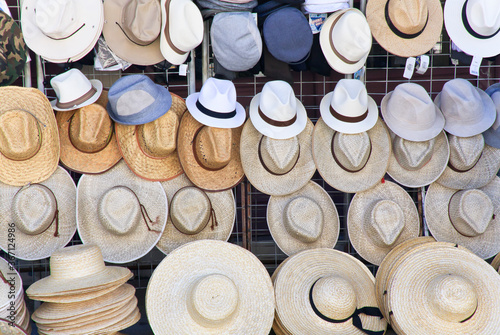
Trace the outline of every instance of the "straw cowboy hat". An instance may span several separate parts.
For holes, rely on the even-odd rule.
[[[22,186],[29,183],[37,183],[49,178],[56,169],[59,160],[60,144],[55,117],[50,103],[44,94],[37,89],[11,86],[7,87],[0,87],[0,143],[0,182],[15,186]],[[20,137],[19,134],[26,134]]]
[[[406,240],[420,236],[420,221],[417,209],[413,200],[407,192],[399,185],[389,181],[385,181],[368,190],[356,193],[349,206],[347,218],[347,227],[350,241],[359,255],[372,264],[379,265],[390,250]]]
[[[495,121],[491,127],[482,133],[486,144],[496,148],[500,148],[500,83],[496,83],[487,88],[485,91],[492,99],[495,105],[496,109],[496,117]]]
[[[444,11],[444,23],[448,34],[453,42],[464,52],[468,54],[483,57],[493,57],[500,54],[500,21],[497,19],[500,14],[500,7],[498,3],[494,1],[476,0],[450,0],[445,2]]]
[[[14,19],[4,12],[0,10],[0,82],[0,86],[8,86],[14,82],[22,75],[27,58],[27,50],[21,29]]]
[[[97,101],[101,95],[103,88],[102,81],[95,79],[89,80],[80,70],[73,68],[52,78],[50,83],[56,94],[57,98],[51,102],[52,108],[57,111],[67,111],[77,109],[91,104]]]
[[[484,187],[475,189],[461,190],[451,189],[434,183],[429,187],[424,204],[425,215],[429,229],[436,240],[456,243],[469,249],[480,257],[486,259],[495,256],[500,250],[500,178],[496,177]]]
[[[154,271],[148,283],[146,294],[146,311],[149,322],[154,333],[158,335],[178,333],[189,334],[232,334],[236,332],[243,334],[268,334],[273,323],[275,302],[273,288],[268,272],[260,261],[250,252],[236,245],[221,241],[209,240],[202,240],[186,244],[176,249],[165,258]],[[177,304],[165,303],[176,300]]]
[[[366,18],[362,12],[354,8],[336,11],[325,20],[321,29],[319,38],[321,49],[329,65],[336,71],[340,73],[347,74],[353,73],[362,68],[365,63],[371,49],[372,43],[372,35]]]
[[[131,125],[115,124],[115,130],[119,149],[125,161],[129,167],[135,174],[144,179],[154,181],[160,181],[172,179],[183,173],[177,153],[177,137],[180,120],[186,110],[186,106],[184,100],[175,94],[170,93],[172,101],[169,111],[155,120],[141,125]]]
[[[104,24],[102,32],[108,46],[118,57],[130,63],[140,65],[152,65],[161,62],[164,58],[160,50],[160,33],[162,20],[159,0],[106,0],[104,3]]]
[[[79,236],[84,244],[95,244],[100,247],[105,261],[115,263],[124,263],[133,261],[147,254],[156,244],[160,238],[167,220],[168,208],[166,195],[160,183],[147,181],[133,174],[125,163],[122,161],[103,174],[95,175],[83,175],[80,179],[77,186],[77,220]]]
[[[372,332],[372,334],[383,334],[387,327],[387,323],[380,313],[375,296],[375,279],[367,267],[352,256],[334,249],[318,248],[303,251],[288,258],[274,278],[274,283],[276,302],[276,319],[282,328],[282,334],[334,334],[351,335]]]
[[[387,0],[370,0],[367,5],[366,10],[366,16],[374,38],[384,49],[393,54],[402,57],[418,56],[427,53],[438,41],[440,37],[443,25],[443,12],[440,0],[411,0],[407,1]]]
[[[156,247],[164,253],[168,254],[178,247],[186,243],[197,240],[208,239],[228,241],[233,229],[236,215],[236,206],[235,199],[231,190],[215,192],[206,192],[194,186],[189,180],[185,174],[183,174],[171,180],[161,183],[164,189],[169,203],[169,215],[165,229]]]
[[[25,0],[21,9],[21,25],[25,41],[28,47],[37,54],[51,62],[64,63],[77,61],[91,51],[102,31],[104,22],[104,15],[103,4],[101,0],[91,0],[83,2],[75,0]]]
[[[319,173],[329,185],[342,192],[353,193],[366,190],[377,184],[386,173],[391,150],[391,143],[389,133],[381,119],[377,121],[374,127],[367,131],[356,134],[347,134],[334,131],[320,117],[315,126],[312,141],[312,148],[314,160]]]

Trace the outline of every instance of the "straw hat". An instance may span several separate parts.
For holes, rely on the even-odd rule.
[[[493,259],[491,262],[491,266],[496,270],[499,271],[500,269],[500,253],[498,253]]]
[[[268,204],[266,217],[268,226],[274,241],[283,252],[289,256],[306,249],[319,248],[333,248],[338,240],[340,225],[338,213],[334,203],[326,191],[320,185],[310,180],[303,188],[291,194],[283,196],[270,196]]]
[[[115,129],[118,141],[118,145],[126,163],[135,174],[144,179],[154,181],[160,181],[172,179],[183,173],[177,153],[177,132],[181,118],[186,110],[186,106],[184,100],[171,92],[172,104],[169,111],[155,120],[146,124],[133,126],[129,125],[115,124]]]
[[[55,76],[49,81],[56,94],[57,98],[51,102],[52,108],[57,111],[68,111],[80,108],[91,104],[97,101],[101,95],[103,88],[102,81],[95,79],[90,80],[79,70],[74,68]]]
[[[149,322],[154,333],[158,335],[175,333],[180,334],[266,334],[271,330],[274,314],[274,296],[273,287],[268,272],[260,261],[250,252],[238,246],[226,242],[211,240],[190,242],[174,250],[156,268],[149,281],[146,293],[146,310]],[[175,304],[167,303],[176,300]]]
[[[356,134],[347,134],[334,131],[320,117],[315,126],[312,141],[312,150],[315,164],[321,176],[329,185],[342,192],[353,193],[367,190],[379,182],[386,172],[391,150],[391,145],[389,133],[381,119],[376,122],[375,126],[368,131]]]
[[[470,137],[461,137],[448,134],[448,140],[450,148],[450,156],[448,164],[441,176],[435,182],[450,188],[459,189],[466,189],[479,188],[484,186],[494,178],[500,168],[500,150],[484,144],[484,140],[482,135],[478,135]]]
[[[37,183],[47,179],[56,170],[59,159],[60,145],[55,117],[51,106],[45,95],[40,91],[34,88],[26,88],[14,86],[0,87],[0,143],[0,182],[15,186],[22,186],[29,183]],[[20,137],[19,134],[26,134]]]
[[[426,195],[424,211],[429,229],[436,240],[456,243],[466,247],[483,259],[491,258],[500,251],[500,178],[496,177],[485,186],[477,189],[459,190],[447,188],[436,183],[431,184]]]
[[[215,192],[206,192],[194,186],[189,180],[186,175],[183,174],[171,180],[161,183],[164,189],[169,203],[169,215],[165,229],[161,237],[156,246],[163,253],[168,254],[178,247],[186,243],[197,240],[208,239],[227,241],[229,238],[233,229],[236,215],[236,205],[234,196],[231,190]]]
[[[70,292],[63,292],[47,294],[43,294],[39,295],[31,294],[30,297],[33,300],[37,300],[54,303],[60,303],[64,304],[90,300],[95,299],[101,296],[111,292],[115,290],[121,286],[132,277],[131,273],[129,277],[124,277],[121,279],[110,284],[103,285],[98,288],[85,289],[83,293],[79,293],[83,290],[76,291],[77,293]]]
[[[374,38],[384,49],[393,54],[402,57],[418,56],[427,53],[438,41],[440,37],[443,25],[443,12],[440,0],[413,0],[407,1],[385,0],[370,0],[367,5],[366,10],[366,16]]]
[[[16,324],[11,322],[10,320],[4,319],[0,319],[0,333],[3,335],[30,335],[22,327]]]
[[[486,144],[496,148],[500,148],[500,83],[496,83],[487,88],[485,91],[492,99],[495,105],[496,109],[496,118],[494,124],[490,128],[483,132],[483,136]]]
[[[340,334],[344,335],[365,334],[364,330],[382,334],[386,329],[387,323],[380,313],[375,296],[375,279],[367,267],[352,256],[337,250],[332,249],[318,248],[303,251],[290,257],[280,269],[274,281],[276,304],[276,317],[286,334]]]
[[[448,141],[444,131],[440,132],[435,138],[425,141],[419,141],[419,142],[407,140],[395,134],[389,130],[392,140],[392,151],[387,172],[395,181],[404,186],[416,188],[425,186],[430,184],[438,179],[444,171],[448,163],[450,152]]]
[[[241,165],[240,152],[240,140],[242,127],[228,129],[205,126],[197,121],[190,113],[185,113],[181,120],[178,133],[177,144],[178,155],[182,167],[187,176],[194,185],[206,191],[218,191],[230,189],[240,183],[244,176],[243,169]]]
[[[313,124],[308,118],[304,130],[296,136],[286,139],[274,139],[270,137],[262,135],[254,126],[252,121],[248,120],[243,128],[240,145],[241,160],[246,176],[253,186],[260,191],[266,194],[278,196],[287,195],[297,191],[306,185],[312,177],[316,169],[312,158],[311,143],[313,128]]]
[[[140,258],[148,253],[157,243],[164,229],[167,220],[168,208],[166,195],[160,183],[147,181],[133,174],[123,161],[105,173],[97,175],[84,175],[80,178],[77,188],[77,220],[79,236],[84,244],[95,244],[99,246],[105,261],[115,263],[126,263]]]
[[[0,310],[6,310],[10,306],[12,301],[16,302],[17,301],[22,299],[23,295],[23,284],[22,279],[16,269],[12,267],[10,263],[6,260],[0,256],[0,273],[7,281],[0,280]],[[10,292],[13,287],[14,292]],[[8,297],[13,294],[14,296]]]

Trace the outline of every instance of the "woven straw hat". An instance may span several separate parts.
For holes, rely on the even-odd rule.
[[[186,243],[197,240],[210,239],[227,241],[231,234],[235,220],[236,212],[236,205],[234,196],[231,190],[215,192],[206,192],[194,186],[189,180],[186,175],[183,174],[174,179],[161,183],[164,189],[169,203],[169,214],[164,232],[156,245],[163,253],[168,254],[178,247]]]
[[[448,163],[450,152],[448,141],[444,131],[440,132],[435,138],[425,141],[419,141],[419,142],[407,140],[400,137],[389,130],[392,140],[392,151],[387,172],[395,181],[404,186],[409,187],[422,187],[430,184],[438,179],[444,171]]]
[[[450,148],[450,156],[448,164],[441,176],[435,181],[448,188],[461,189],[481,188],[491,181],[500,169],[500,149],[495,148],[484,144],[484,140],[481,134],[470,137],[461,137],[448,134],[448,140]]]
[[[338,334],[346,335],[363,334],[365,329],[382,333],[386,330],[387,322],[383,319],[377,306],[375,295],[375,279],[367,267],[354,257],[334,249],[317,248],[303,251],[290,257],[280,269],[274,280],[276,303],[276,318],[286,334]]]
[[[496,270],[499,271],[500,269],[500,253],[498,253],[493,259],[491,262],[491,266]]]
[[[99,297],[115,290],[121,286],[133,276],[130,272],[130,275],[121,279],[110,284],[103,285],[98,288],[92,288],[83,290],[79,290],[75,293],[71,291],[63,292],[52,293],[48,295],[44,294],[38,295],[33,294],[29,296],[33,300],[38,300],[47,302],[60,303],[66,304],[67,303],[73,303],[83,301],[91,300]],[[82,291],[85,293],[78,293]]]
[[[313,128],[313,123],[307,118],[306,128],[296,136],[286,139],[274,139],[261,134],[254,126],[251,120],[247,121],[243,128],[240,145],[241,162],[246,176],[253,186],[260,191],[266,194],[278,196],[287,195],[297,191],[306,185],[313,175],[316,169],[312,158],[311,143]]]
[[[234,128],[216,128],[205,126],[197,121],[190,113],[185,113],[181,120],[178,133],[177,144],[178,155],[183,169],[187,176],[194,185],[206,191],[219,191],[229,189],[240,183],[244,176],[240,155],[240,139],[242,131],[242,127]]]
[[[4,319],[0,319],[0,333],[3,335],[29,335],[27,331],[17,324],[13,324],[10,320]]]
[[[57,98],[51,102],[52,108],[57,111],[67,111],[77,109],[92,104],[98,100],[103,90],[103,85],[101,81],[96,79],[89,80],[81,71],[75,68],[73,68],[65,72],[55,76],[49,81],[56,94]]]
[[[366,190],[377,184],[386,173],[391,150],[390,136],[386,127],[380,118],[376,123],[375,126],[366,132],[355,134],[346,134],[334,131],[320,117],[315,126],[312,141],[312,150],[315,164],[322,178],[332,187],[343,192],[353,193]]]
[[[436,183],[431,184],[426,195],[424,211],[429,229],[436,240],[450,242],[465,246],[480,257],[486,259],[495,256],[500,250],[500,177],[495,177],[489,184],[478,189],[459,190],[447,188]]]
[[[174,250],[158,265],[149,281],[146,293],[146,308],[148,319],[154,333],[158,335],[175,333],[180,334],[266,334],[271,330],[274,314],[274,291],[269,274],[261,262],[250,252],[236,245],[221,241],[209,240],[190,242]],[[176,304],[166,303],[175,300]]]
[[[289,256],[306,249],[319,248],[333,248],[338,240],[340,228],[339,217],[335,205],[326,191],[319,185],[314,182],[310,181],[303,188],[291,194],[283,196],[271,196],[268,203],[267,210],[267,222],[273,239],[281,250]]]
[[[0,273],[8,282],[0,280],[0,310],[4,310],[8,308],[13,300],[15,301],[22,300],[23,294],[23,284],[22,279],[18,272],[12,267],[8,261],[0,257]],[[15,290],[13,293],[10,291],[12,286]],[[14,293],[13,299],[8,297]]]
[[[0,87],[0,128],[0,181],[13,186],[22,186],[29,183],[37,183],[47,179],[56,170],[59,159],[60,145],[56,122],[50,102],[42,92],[34,88],[27,88],[12,86]],[[26,134],[20,137],[19,134]]]
[[[486,144],[496,148],[500,148],[500,83],[496,83],[487,88],[485,91],[492,99],[495,105],[496,109],[496,117],[495,121],[491,127],[484,132],[483,131],[483,136]]]
[[[77,188],[77,217],[78,231],[83,244],[92,243],[99,246],[105,261],[115,263],[126,263],[137,259],[147,254],[157,243],[164,229],[167,220],[168,208],[166,195],[160,183],[147,181],[133,174],[123,161],[105,173],[97,175],[84,175],[80,178]]]
[[[438,41],[440,37],[443,25],[443,12],[440,0],[411,0],[407,1],[387,0],[370,0],[367,5],[366,10],[366,16],[374,38],[384,49],[393,54],[402,57],[418,56],[427,53]]]
[[[115,129],[120,151],[123,155],[125,161],[129,167],[135,174],[144,179],[154,181],[160,181],[172,179],[183,173],[177,153],[177,137],[180,120],[186,110],[186,106],[184,100],[175,94],[170,93],[172,97],[172,104],[169,111],[154,121],[141,125],[136,126],[119,124],[115,124]]]

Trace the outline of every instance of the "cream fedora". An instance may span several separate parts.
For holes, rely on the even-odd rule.
[[[74,68],[52,78],[50,83],[56,94],[57,98],[51,102],[52,108],[57,111],[67,111],[77,109],[91,104],[97,101],[102,93],[103,88],[102,81],[95,79],[90,80],[79,70]]]

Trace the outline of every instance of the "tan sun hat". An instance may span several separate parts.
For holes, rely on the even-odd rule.
[[[459,190],[447,188],[436,183],[430,185],[424,202],[424,212],[430,232],[439,241],[445,241],[465,246],[480,257],[486,259],[495,256],[500,250],[500,177],[495,177],[490,183],[483,187],[476,189]]]
[[[37,89],[12,86],[0,87],[0,145],[0,181],[13,186],[22,186],[29,183],[38,183],[48,178],[56,170],[60,153],[60,145],[55,116],[49,101],[43,93]],[[23,137],[18,134],[25,134]]]
[[[227,241],[231,234],[235,220],[236,212],[236,205],[234,196],[231,190],[215,192],[206,192],[194,186],[189,180],[185,174],[183,174],[174,179],[168,181],[162,182],[169,204],[169,214],[164,232],[161,237],[156,246],[163,253],[168,254],[178,247],[186,243],[197,240],[206,239],[210,239]]]
[[[82,290],[66,291],[47,294],[43,294],[37,295],[34,294],[30,295],[30,299],[34,300],[38,300],[46,302],[62,303],[64,304],[68,303],[72,303],[94,299],[106,294],[115,290],[121,286],[133,276],[130,272],[130,276],[122,278],[109,284],[103,285],[97,288],[89,288]],[[79,293],[83,291],[85,293]]]
[[[20,326],[14,323],[14,325],[10,320],[4,319],[0,319],[0,333],[3,335],[28,335],[30,334],[24,329]]]
[[[77,188],[77,222],[79,236],[84,244],[91,243],[99,246],[105,261],[115,263],[126,263],[137,259],[147,254],[156,244],[160,238],[166,224],[168,212],[167,199],[163,188],[159,182],[151,182],[134,175],[123,160],[111,169],[100,175],[84,175],[80,178]]]
[[[186,106],[184,100],[175,94],[170,93],[172,97],[172,104],[169,111],[155,120],[146,124],[134,125],[115,124],[116,135],[118,140],[119,149],[123,155],[125,161],[129,167],[135,174],[144,179],[155,181],[162,181],[171,179],[183,173],[179,160],[177,152],[177,137],[179,125],[182,116],[186,110]]]
[[[380,118],[373,128],[365,132],[354,134],[339,133],[328,127],[320,117],[315,126],[312,141],[312,149],[315,163],[319,173],[329,185],[342,192],[353,193],[367,190],[379,182],[386,172],[389,161],[391,149],[391,142],[387,128]]]
[[[286,334],[336,334],[347,335],[362,334],[369,330],[382,335],[387,327],[387,323],[380,313],[375,296],[375,279],[367,267],[362,263],[349,254],[334,249],[318,248],[306,250],[289,257],[279,271],[274,281],[276,304],[276,318]]]
[[[180,162],[183,169],[187,176],[193,184],[202,189],[208,191],[218,191],[230,189],[240,183],[244,176],[240,155],[240,139],[242,131],[242,127],[234,128],[217,128],[205,126],[194,119],[190,113],[184,113],[180,123],[177,140],[177,150]]]
[[[379,265],[390,250],[399,244],[409,239],[420,236],[420,218],[415,203],[408,193],[399,185],[389,181],[385,181],[368,190],[356,193],[349,206],[347,218],[347,227],[350,241],[359,255],[372,264]]]
[[[340,225],[338,213],[334,203],[326,191],[320,185],[310,180],[303,188],[291,194],[283,196],[270,196],[267,208],[267,221],[269,229],[274,241],[283,252],[289,256],[306,249],[319,248],[333,248],[337,242],[340,230]]]
[[[174,250],[156,268],[149,281],[146,293],[146,311],[151,328],[156,335],[171,334],[267,334],[270,330],[273,322],[275,301],[272,282],[266,269],[257,257],[245,249],[230,243],[214,240],[202,240],[188,243]],[[176,300],[175,304],[169,303]]]

